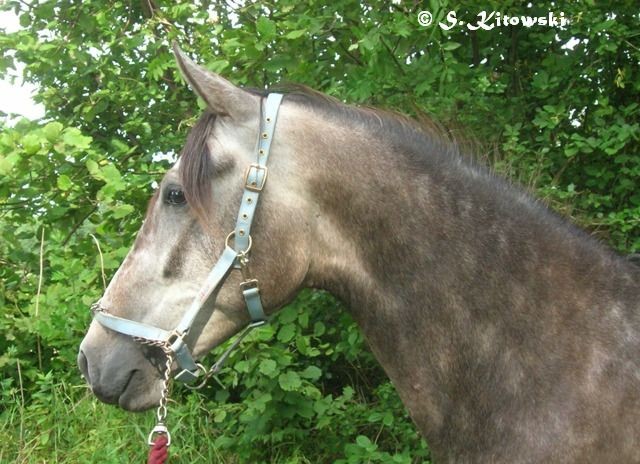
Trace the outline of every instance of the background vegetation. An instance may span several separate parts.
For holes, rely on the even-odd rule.
[[[413,114],[433,114],[459,137],[474,142],[476,153],[501,172],[527,185],[550,204],[625,254],[640,250],[640,158],[639,147],[640,33],[637,3],[559,0],[544,6],[515,1],[405,2],[338,0],[223,1],[101,0],[6,1],[2,8],[19,12],[22,31],[0,35],[0,76],[5,75],[19,62],[25,63],[24,80],[38,84],[37,100],[47,107],[43,120],[1,124],[0,139],[0,462],[142,462],[146,451],[143,441],[153,421],[151,414],[132,415],[98,403],[87,390],[75,366],[76,350],[90,319],[88,307],[103,291],[93,233],[101,243],[108,275],[114,272],[131,244],[156,181],[171,163],[160,155],[178,152],[189,128],[201,110],[177,72],[168,44],[174,39],[206,65],[242,85],[262,87],[282,82],[300,82],[350,102],[378,105]],[[267,462],[290,463],[429,462],[428,446],[419,438],[389,382],[372,357],[347,312],[326,293],[305,292],[272,323],[246,343],[220,377],[225,387],[214,383],[199,395],[176,390],[170,410],[174,462]],[[571,23],[564,28],[514,26],[475,31],[419,26],[416,13],[429,9],[438,20],[454,9],[459,20],[472,21],[481,10],[540,16],[562,11]]]

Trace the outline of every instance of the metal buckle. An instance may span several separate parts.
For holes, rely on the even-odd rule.
[[[258,280],[256,279],[249,279],[239,284],[241,290],[244,290],[250,288],[258,288]]]
[[[166,446],[169,447],[171,443],[171,436],[166,426],[160,421],[151,431],[148,437],[148,445],[153,447],[154,443],[153,439],[155,434],[165,434],[167,437],[167,442]]]
[[[253,163],[248,167],[245,173],[244,180],[245,187],[247,190],[259,193],[262,191],[266,182],[268,171],[268,167]],[[256,181],[249,182],[249,177],[253,171],[251,170],[255,170]],[[261,180],[259,175],[261,171],[264,173]]]
[[[168,347],[172,347],[179,339],[183,344],[185,343],[184,338],[186,335],[186,333],[182,333],[177,330],[173,330],[167,339],[165,343],[166,343]]]

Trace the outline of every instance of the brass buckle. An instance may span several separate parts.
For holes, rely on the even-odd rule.
[[[244,179],[245,188],[250,191],[260,193],[263,189],[266,182],[268,171],[268,167],[253,163],[249,166],[245,172]],[[256,177],[256,181],[249,182],[249,177],[253,171],[254,170]],[[261,180],[259,175],[261,171],[264,173]]]

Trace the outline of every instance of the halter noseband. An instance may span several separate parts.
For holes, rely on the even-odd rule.
[[[174,356],[181,370],[174,378],[186,383],[192,383],[197,379],[202,366],[196,363],[184,339],[189,332],[193,323],[209,296],[223,284],[232,269],[241,269],[244,281],[239,285],[252,321],[229,349],[216,364],[217,367],[225,360],[229,353],[250,330],[265,323],[267,319],[262,304],[257,280],[250,278],[247,268],[252,241],[250,231],[260,194],[264,187],[267,177],[267,163],[279,108],[283,94],[271,93],[267,97],[261,116],[260,129],[256,150],[256,161],[247,168],[244,178],[244,190],[235,228],[226,238],[224,251],[209,273],[204,283],[176,328],[170,331],[143,323],[118,317],[108,313],[98,302],[92,306],[94,317],[101,325],[117,332],[165,347]],[[233,237],[234,247],[228,244]]]

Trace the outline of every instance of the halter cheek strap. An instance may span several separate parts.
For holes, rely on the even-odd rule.
[[[261,116],[260,131],[256,151],[256,161],[247,168],[244,178],[244,190],[235,228],[227,237],[224,250],[205,280],[198,293],[174,330],[170,331],[147,324],[115,316],[109,313],[97,303],[92,306],[95,320],[105,327],[123,334],[155,343],[167,347],[174,355],[181,371],[174,378],[186,383],[195,382],[201,369],[194,359],[189,348],[184,339],[189,332],[195,319],[210,295],[219,289],[233,269],[241,269],[243,277],[240,287],[251,322],[231,348],[252,329],[265,323],[267,319],[261,300],[257,279],[252,279],[248,269],[249,255],[252,244],[250,232],[260,194],[264,188],[269,170],[266,165],[269,155],[279,109],[283,96],[276,93],[268,94]],[[229,354],[227,351],[215,365],[219,367]],[[230,246],[231,238],[235,244]]]

